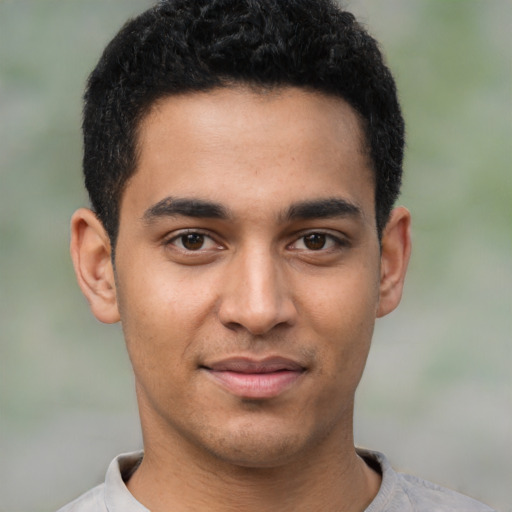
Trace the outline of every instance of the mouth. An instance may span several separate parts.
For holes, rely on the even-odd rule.
[[[201,367],[213,380],[228,392],[241,398],[250,399],[265,399],[274,398],[294,386],[307,369],[293,360],[280,357],[272,357],[261,360],[246,358],[232,358],[223,360]]]

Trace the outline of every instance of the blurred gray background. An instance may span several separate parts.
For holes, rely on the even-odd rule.
[[[512,511],[512,362],[511,169],[512,115],[511,42],[512,3],[506,0],[356,0],[345,2],[380,40],[397,79],[408,127],[408,148],[404,192],[400,202],[412,210],[414,222],[414,251],[403,303],[398,311],[378,322],[372,353],[357,398],[356,428],[358,444],[384,451],[398,468],[468,493],[503,511]],[[54,510],[101,480],[111,458],[119,452],[137,449],[141,444],[131,373],[119,326],[101,325],[93,318],[76,284],[68,254],[68,221],[74,209],[88,203],[81,182],[80,109],[84,82],[103,48],[127,17],[143,10],[152,2],[141,0],[0,0],[0,454],[0,512],[38,512]]]

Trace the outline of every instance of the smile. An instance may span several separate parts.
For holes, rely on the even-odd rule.
[[[292,387],[300,378],[305,371],[304,367],[294,361],[284,358],[277,357],[259,361],[243,358],[237,358],[227,359],[201,368],[228,392],[242,398],[253,399],[267,399],[275,397]]]

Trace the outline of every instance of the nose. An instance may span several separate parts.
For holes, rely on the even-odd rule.
[[[293,325],[297,317],[297,311],[294,303],[290,285],[287,281],[276,257],[272,255],[270,251],[247,250],[233,258],[226,271],[227,276],[224,282],[219,309],[219,320],[227,327],[231,329],[244,329],[254,335],[263,335],[268,333],[277,326]]]

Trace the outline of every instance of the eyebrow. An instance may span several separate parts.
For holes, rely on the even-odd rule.
[[[197,218],[204,218],[227,219],[231,217],[227,209],[220,204],[213,202],[200,199],[166,197],[146,210],[141,218],[147,223],[151,223],[162,217],[166,217],[183,216]]]
[[[291,205],[287,211],[285,217],[288,220],[302,220],[326,218],[349,217],[363,217],[363,213],[360,207],[351,202],[341,198],[327,198],[325,199],[313,200],[296,203]]]
[[[143,221],[150,224],[160,218],[182,216],[196,218],[209,218],[226,220],[233,217],[230,211],[219,203],[195,198],[184,198],[166,197],[146,210],[142,217]],[[361,208],[353,203],[341,198],[324,198],[326,199],[311,200],[294,203],[280,216],[284,221],[347,217],[363,217]]]

